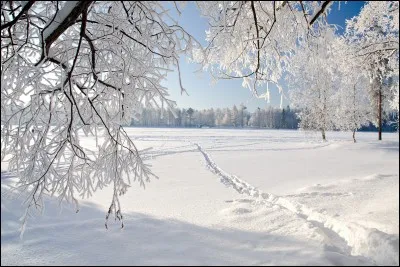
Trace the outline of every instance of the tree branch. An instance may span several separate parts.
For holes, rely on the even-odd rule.
[[[321,8],[314,16],[311,20],[309,24],[311,26],[319,17],[319,16],[325,12],[325,10],[332,1],[326,1],[322,4]]]
[[[21,11],[13,20],[6,23],[2,25],[1,26],[1,30],[5,29],[6,28],[10,27],[16,23],[22,15],[28,11],[36,1],[29,1],[22,9]]]

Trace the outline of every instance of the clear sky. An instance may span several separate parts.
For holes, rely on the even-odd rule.
[[[187,108],[191,107],[195,109],[222,108],[227,107],[238,106],[242,103],[246,106],[250,112],[254,111],[257,107],[264,108],[270,106],[279,107],[281,99],[282,98],[275,86],[269,85],[271,94],[270,103],[263,99],[258,99],[253,96],[249,89],[243,88],[241,79],[225,80],[218,81],[217,84],[212,84],[211,76],[207,73],[200,70],[200,65],[192,63],[188,63],[184,57],[181,57],[180,62],[181,74],[183,85],[189,93],[189,97],[185,94],[181,95],[179,86],[178,75],[176,71],[168,75],[167,79],[163,84],[169,88],[171,99],[176,101],[179,108]],[[180,9],[182,13],[178,18],[179,24],[204,45],[206,44],[205,39],[205,32],[208,27],[207,20],[201,17],[199,12],[193,2],[189,1],[184,9]],[[353,17],[358,14],[364,3],[363,1],[350,1],[340,3],[336,2],[332,5],[330,14],[328,16],[328,21],[339,26],[338,34],[342,34],[345,27],[345,20]],[[284,98],[283,103],[284,107],[288,105],[289,101]],[[258,92],[263,93],[263,87]],[[282,86],[286,92],[286,85]]]

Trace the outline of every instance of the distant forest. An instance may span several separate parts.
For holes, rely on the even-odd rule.
[[[279,108],[269,107],[265,109],[258,108],[253,112],[249,112],[243,104],[238,107],[235,105],[231,108],[215,108],[199,110],[190,108],[184,109],[174,108],[173,110],[169,110],[158,108],[143,108],[142,112],[135,115],[131,122],[130,126],[137,127],[166,127],[199,128],[209,127],[226,128],[236,128],[281,129],[298,129],[300,120],[297,115],[300,110],[292,109],[288,106],[284,108]],[[395,124],[391,123],[395,118],[395,114],[389,113],[384,121],[383,128],[384,131],[396,131]],[[372,124],[363,127],[358,131],[375,131],[378,129]]]

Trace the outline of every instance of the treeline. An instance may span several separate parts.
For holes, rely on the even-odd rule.
[[[280,129],[297,129],[299,121],[296,115],[296,110],[292,110],[288,105],[285,109],[269,107],[265,109],[258,108],[255,112],[250,113],[244,105],[237,107],[235,105],[231,108],[224,108],[196,110],[191,108],[185,109],[176,108],[172,111],[158,108],[144,108],[141,113],[137,115],[131,122],[131,126],[150,127],[224,127],[237,128],[250,127],[257,128]]]

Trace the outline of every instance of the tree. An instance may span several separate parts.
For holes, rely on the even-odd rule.
[[[292,129],[296,129],[298,125],[298,120],[295,111],[291,110],[290,106],[288,105],[286,108],[286,118],[287,128]]]
[[[213,108],[212,108],[206,112],[206,124],[211,127],[214,127],[215,125],[215,113]]]
[[[178,108],[176,112],[177,114],[176,121],[175,125],[179,127],[183,126],[182,125],[182,111],[179,109]]]
[[[397,79],[398,85],[399,58],[399,2],[395,1],[384,1],[380,2],[370,1],[361,9],[360,14],[347,22],[345,38],[351,47],[351,53],[356,57],[360,59],[360,66],[365,68],[368,73],[370,80],[370,93],[375,112],[376,120],[373,121],[379,128],[378,140],[382,140],[382,115],[385,99],[389,100],[390,90],[393,86],[397,86],[392,81]]]
[[[57,195],[60,201],[67,200],[75,203],[78,211],[77,195],[86,198],[99,188],[112,184],[114,189],[106,220],[112,213],[122,222],[122,215],[119,196],[124,194],[133,181],[138,181],[141,186],[155,176],[122,126],[131,122],[132,114],[143,106],[165,106],[171,109],[175,103],[168,98],[167,88],[160,84],[169,69],[177,67],[179,71],[178,58],[181,53],[189,53],[194,44],[192,37],[176,24],[167,24],[167,15],[162,5],[157,2],[106,2],[84,1],[65,2],[51,1],[1,1],[1,159],[10,154],[10,170],[17,173],[19,188],[28,192],[26,201],[27,215],[32,207],[42,208],[44,195]],[[95,150],[83,147],[79,133],[102,138]]]
[[[192,117],[194,113],[194,110],[191,108],[189,108],[186,112],[189,118],[189,124],[191,128],[192,125]]]
[[[249,126],[249,121],[251,117],[251,114],[248,112],[247,111],[244,117],[244,126],[247,126],[245,127]]]
[[[382,128],[385,105],[386,101],[389,97],[392,78],[390,77],[386,77],[388,70],[388,63],[387,58],[383,58],[377,63],[381,67],[375,70],[374,63],[370,65],[369,71],[370,77],[370,84],[368,93],[369,93],[371,101],[371,106],[373,107],[374,115],[374,120],[371,121],[378,127],[378,140],[382,140]]]
[[[243,129],[244,125],[246,125],[247,121],[246,122],[245,110],[248,108],[242,103],[240,106],[240,118],[239,116],[240,125]]]
[[[269,106],[266,110],[262,110],[261,115],[261,120],[263,123],[264,127],[271,129],[276,128],[277,128],[276,126],[274,113],[274,108],[271,106]]]
[[[225,126],[231,126],[232,124],[232,119],[231,112],[229,108],[225,108],[223,112],[224,112],[224,113],[222,121],[222,125]]]
[[[273,82],[282,91],[279,81],[290,63],[291,56],[298,46],[308,42],[314,32],[325,19],[322,15],[327,12],[332,1],[235,1],[205,1],[197,3],[202,15],[209,20],[210,27],[206,37],[208,44],[205,50],[198,49],[194,54],[194,60],[200,63],[211,72],[214,77],[221,79],[231,79],[238,78],[243,79],[243,86],[251,90],[256,97],[267,97],[267,93],[263,96],[258,94],[256,87],[266,82]]]
[[[341,130],[351,131],[353,135],[353,141],[356,142],[355,134],[358,129],[369,124],[369,121],[373,120],[372,115],[372,109],[368,95],[369,82],[368,75],[365,69],[362,68],[359,59],[355,59],[347,56],[349,49],[348,44],[346,44],[345,39],[341,38],[337,44],[338,46],[336,50],[336,57],[341,67],[339,72],[336,74],[340,76],[338,80],[339,86],[337,101],[335,127]]]
[[[231,117],[231,125],[235,127],[238,127],[236,126],[240,125],[239,114],[239,112],[236,106],[237,105],[234,105],[232,110]]]
[[[337,61],[335,55],[334,45],[337,39],[332,28],[326,26],[320,28],[320,37],[311,39],[307,47],[298,50],[293,57],[290,68],[290,75],[287,76],[291,91],[290,96],[293,106],[300,109],[299,115],[301,128],[321,131],[322,139],[326,142],[326,131],[334,128],[335,97],[339,80]]]
[[[397,124],[397,128],[399,131],[399,86],[398,81],[396,85],[392,87],[392,98],[390,101],[390,106],[394,111],[396,115],[396,119],[395,123]]]
[[[282,109],[281,118],[281,127],[283,128],[287,128],[286,118],[287,116],[284,108]]]
[[[188,125],[187,120],[188,115],[187,117],[187,111],[184,109],[182,109],[181,114],[182,114],[181,119],[181,125],[185,127]]]
[[[352,84],[342,87],[339,92],[340,103],[337,109],[337,118],[336,127],[342,130],[350,130],[352,133],[353,141],[356,142],[355,134],[358,129],[369,124],[369,122],[371,115],[371,109],[369,104],[368,95],[366,92],[366,89],[368,85],[367,81],[353,80]]]
[[[222,125],[223,115],[223,114],[220,108],[217,108],[215,111],[215,125],[218,127]]]
[[[258,106],[257,108],[253,114],[252,115],[250,119],[250,124],[251,126],[255,126],[259,128],[261,128],[261,110]]]

